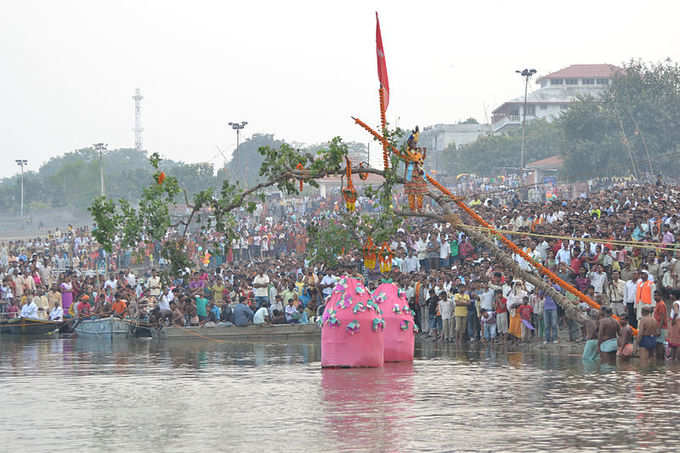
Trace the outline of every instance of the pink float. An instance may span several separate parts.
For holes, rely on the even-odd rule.
[[[321,356],[322,367],[382,367],[384,363],[384,328],[385,324],[380,307],[371,299],[370,294],[361,281],[353,278],[343,277],[336,286],[327,302],[321,321],[321,327],[322,331],[321,342],[322,347]]]
[[[413,316],[404,293],[394,283],[381,283],[372,294],[372,299],[381,307],[385,323],[384,346],[384,362],[392,362],[413,361],[414,353],[414,339],[416,328],[414,321]]]

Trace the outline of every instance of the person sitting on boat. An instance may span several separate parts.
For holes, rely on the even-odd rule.
[[[161,317],[168,319],[172,319],[172,312],[170,302],[174,300],[174,294],[172,298],[168,297],[168,292],[168,288],[166,288],[166,292],[158,299],[157,298],[152,296],[154,300],[158,300],[158,308],[160,309],[160,313]]]
[[[9,319],[13,319],[17,317],[20,310],[17,304],[17,300],[15,298],[11,298],[9,306],[7,308],[7,318]]]
[[[179,327],[185,327],[185,316],[181,309],[180,309],[174,300],[170,305],[172,312],[172,325]]]
[[[33,319],[39,319],[38,314],[38,307],[33,299],[34,298],[30,298],[28,302],[22,306],[21,310],[20,317],[24,318]]]
[[[89,295],[84,295],[80,297],[80,301],[77,305],[78,317],[82,319],[83,318],[87,318],[91,316],[92,308],[89,302]]]
[[[127,306],[127,301],[124,299],[119,299],[112,305],[112,309],[114,316],[123,317],[126,315],[128,307]]]
[[[56,301],[54,302],[54,306],[52,309],[49,313],[49,317],[50,321],[63,321],[63,309],[62,309],[60,301]]]

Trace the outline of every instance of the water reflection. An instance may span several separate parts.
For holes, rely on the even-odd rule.
[[[413,387],[414,371],[413,364],[387,363],[384,368],[366,369],[322,369],[321,372],[326,430],[334,436],[336,442],[344,449],[352,450],[359,446],[371,451],[402,451],[405,438],[404,434],[408,427],[408,408],[413,402]]]
[[[680,364],[652,364],[640,370],[637,361],[619,363],[614,366],[582,362],[579,348],[542,349],[473,347],[461,350],[452,345],[429,343],[417,346],[414,364],[389,364],[381,369],[320,369],[320,345],[303,343],[283,345],[262,343],[158,342],[147,340],[102,341],[80,338],[16,339],[0,337],[0,397],[4,406],[0,414],[4,444],[14,451],[98,451],[104,448],[110,451],[250,451],[254,446],[263,451],[432,451],[461,450],[536,451],[641,448],[670,450],[678,441],[674,415],[680,390]]]

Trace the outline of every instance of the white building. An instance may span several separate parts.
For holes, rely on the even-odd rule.
[[[424,127],[421,133],[419,143],[430,151],[439,152],[445,150],[450,144],[455,144],[456,148],[475,142],[480,135],[491,133],[490,125],[486,124],[468,123],[460,123],[458,124],[438,124]]]
[[[536,82],[541,87],[527,95],[527,121],[540,118],[550,121],[559,116],[562,111],[567,109],[569,104],[575,101],[577,97],[589,95],[595,97],[601,95],[611,82],[612,78],[623,69],[616,66],[607,64],[580,64],[571,66],[538,78]],[[516,127],[521,125],[524,103],[524,96],[520,96],[504,103],[493,111],[492,126],[493,133],[500,132],[510,127]]]

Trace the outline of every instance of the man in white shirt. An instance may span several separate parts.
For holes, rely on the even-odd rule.
[[[134,273],[130,270],[129,270],[127,275],[126,276],[126,280],[128,284],[131,288],[134,288],[136,285],[136,277]]]
[[[269,321],[269,314],[268,310],[265,306],[261,306],[255,313],[253,317],[253,324],[256,325],[262,325]]]
[[[49,319],[52,321],[62,321],[63,319],[63,310],[59,302],[56,302],[53,309],[49,312]]]
[[[448,268],[450,251],[450,246],[448,240],[448,236],[446,236],[442,239],[440,234],[439,243],[440,247],[439,258],[440,262],[439,264],[440,268]]]
[[[590,278],[591,284],[594,288],[594,292],[597,296],[599,294],[601,295],[604,291],[605,286],[607,281],[607,275],[603,270],[601,265],[598,264],[594,266],[595,270],[590,274]]]
[[[571,264],[571,253],[565,243],[563,242],[562,246],[558,252],[556,256],[556,264],[565,263],[568,268]]]
[[[480,309],[484,309],[490,312],[495,311],[493,306],[494,304],[494,296],[495,292],[493,288],[490,288],[488,282],[484,281],[480,283],[482,284],[481,290],[479,294],[480,300]]]
[[[407,273],[418,272],[420,269],[420,263],[418,259],[414,254],[413,251],[409,251],[409,255],[408,256],[405,260],[404,272]]]
[[[624,303],[626,307],[628,314],[628,318],[629,322],[633,327],[637,327],[637,320],[635,310],[636,289],[638,281],[640,281],[638,272],[637,271],[632,274],[631,279],[625,282],[624,297]]]
[[[111,275],[106,281],[104,285],[104,288],[111,288],[114,293],[117,288],[117,281],[113,275]]]
[[[38,319],[38,308],[32,297],[31,297],[31,301],[23,306],[19,315],[23,318]]]
[[[442,332],[439,339],[447,342],[454,340],[454,330],[452,320],[454,306],[453,299],[449,297],[446,292],[441,292],[439,302],[438,300],[440,314],[442,319]]]
[[[266,273],[263,272],[261,268],[260,268],[253,281],[254,292],[255,296],[255,300],[258,308],[261,306],[266,306],[269,304],[268,295],[268,287],[270,282],[269,278]]]

